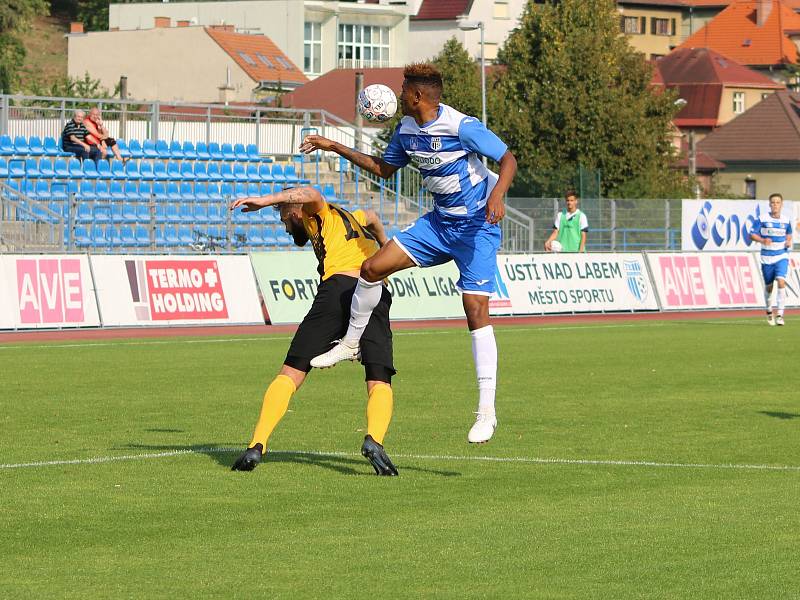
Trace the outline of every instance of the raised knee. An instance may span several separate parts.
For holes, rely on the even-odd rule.
[[[362,264],[360,271],[360,277],[365,280],[369,282],[374,282],[380,280],[380,275],[374,267],[372,259],[370,258],[365,261]]]

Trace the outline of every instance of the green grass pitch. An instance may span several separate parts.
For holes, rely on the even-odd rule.
[[[770,329],[761,319],[732,320],[612,322],[606,325],[496,327],[500,355],[499,428],[491,443],[472,447],[465,442],[477,398],[468,333],[462,329],[395,332],[395,415],[385,445],[401,476],[379,479],[358,452],[364,433],[365,394],[362,368],[351,363],[311,375],[271,440],[272,455],[252,473],[231,473],[230,464],[249,440],[265,389],[284,357],[290,336],[36,343],[0,346],[0,500],[0,598],[701,598],[797,598],[800,471],[800,395],[796,378],[800,324]]]

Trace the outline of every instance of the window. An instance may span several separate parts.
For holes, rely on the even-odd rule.
[[[292,70],[293,68],[291,64],[282,56],[276,56],[275,58],[281,66],[283,68],[288,70]]]
[[[389,66],[389,28],[366,25],[340,24],[338,32],[338,60],[340,68],[383,67]]]
[[[745,112],[745,92],[733,92],[733,110],[734,114],[741,114]]]
[[[676,32],[676,19],[656,18],[651,18],[651,34],[663,36],[674,36]]]
[[[256,53],[256,57],[265,65],[269,68],[274,69],[275,67],[268,57],[260,53]]]
[[[305,22],[304,27],[304,65],[303,69],[305,73],[316,74],[321,73],[321,56],[322,52],[321,37],[321,24],[314,22]]]
[[[247,53],[239,51],[238,54],[247,64],[255,66],[256,64],[252,57],[250,57]]]
[[[756,180],[750,179],[745,179],[745,196],[751,199],[756,199]]]
[[[509,13],[508,0],[496,0],[494,3],[494,10],[493,15],[494,19],[509,19]]]
[[[646,17],[624,16],[621,19],[621,32],[627,34],[642,34],[645,32],[646,24]]]

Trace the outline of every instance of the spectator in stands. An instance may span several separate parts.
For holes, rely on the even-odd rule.
[[[62,149],[66,152],[74,153],[78,159],[83,160],[89,157],[96,161],[100,154],[99,150],[87,143],[86,138],[89,133],[85,125],[85,112],[81,110],[76,110],[71,120],[67,122],[62,132]]]
[[[560,243],[562,252],[584,252],[585,248],[588,230],[588,221],[586,216],[578,207],[578,196],[574,190],[568,190],[565,194],[566,208],[558,214],[555,220],[552,233],[543,246],[547,252],[553,251],[552,242],[556,240]]]
[[[110,148],[116,159],[124,163],[128,159],[123,159],[120,153],[118,145],[115,139],[110,136],[103,123],[100,109],[97,106],[90,109],[88,117],[86,117],[84,124],[88,132],[86,139],[87,143],[98,149],[100,157],[104,159],[108,158],[108,153]]]

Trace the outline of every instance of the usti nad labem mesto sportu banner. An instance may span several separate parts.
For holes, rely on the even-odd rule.
[[[311,307],[320,280],[317,270],[318,261],[312,252],[252,252],[251,260],[271,322],[275,324],[299,323]],[[456,287],[459,274],[453,262],[443,265],[424,269],[414,268],[402,271],[387,278],[387,283],[392,296],[391,319],[426,319],[463,317],[463,310],[460,293]]]
[[[643,257],[638,253],[619,253],[607,254],[596,253],[592,254],[548,254],[498,255],[496,277],[496,292],[490,300],[490,313],[496,315],[515,315],[584,312],[636,311],[658,310],[656,294],[651,284]]]

